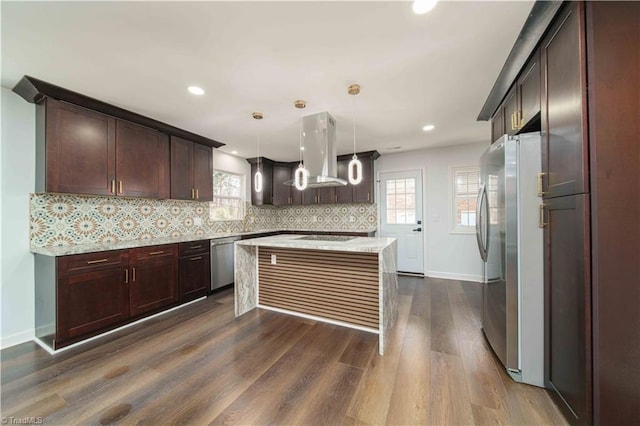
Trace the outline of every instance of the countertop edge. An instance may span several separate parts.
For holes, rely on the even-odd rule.
[[[318,232],[349,233],[361,232],[364,233],[377,232],[377,228],[370,228],[361,230],[314,230],[268,229],[234,233],[211,233],[198,235],[198,234],[176,237],[164,237],[148,239],[123,241],[119,242],[83,244],[47,247],[33,247],[29,249],[30,253],[44,256],[55,257],[110,251],[169,244],[175,244],[203,240],[210,240],[233,237],[240,237],[273,232],[307,232],[311,233]]]

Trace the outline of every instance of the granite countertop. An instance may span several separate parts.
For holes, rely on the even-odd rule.
[[[116,242],[109,242],[50,247],[31,248],[30,252],[36,254],[54,257],[107,251],[133,248],[177,243],[231,237],[237,237],[272,232],[294,231],[299,232],[371,232],[376,231],[376,227],[371,229],[359,230],[354,231],[350,230],[329,229],[317,230],[294,230],[272,229],[264,229],[244,232],[226,233],[211,233],[196,235],[191,235],[176,237],[167,237],[147,239]],[[289,235],[294,238],[303,236],[301,235]]]
[[[295,248],[317,250],[358,252],[373,253],[378,253],[397,240],[393,238],[367,237],[353,237],[353,239],[346,241],[306,240],[302,239],[305,235],[276,235],[278,236],[262,237],[239,241],[236,244],[244,246],[256,246],[286,248]]]

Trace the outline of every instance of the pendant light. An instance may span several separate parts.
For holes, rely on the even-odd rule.
[[[257,143],[257,170],[254,176],[254,190],[258,193],[262,192],[263,186],[263,177],[261,172],[260,143],[260,132],[258,126],[257,131],[257,139],[256,137]],[[262,120],[264,115],[260,112],[253,112],[252,115],[253,119],[258,120]]]
[[[354,153],[352,159],[348,165],[348,180],[350,184],[355,185],[359,184],[362,180],[363,176],[362,171],[362,164],[358,158],[356,152],[356,110],[355,95],[360,94],[360,87],[358,84],[354,84],[348,87],[348,94],[354,96],[353,101],[353,139]]]
[[[308,181],[308,177],[309,173],[304,166],[303,159],[303,146],[302,142],[303,134],[303,122],[302,111],[306,106],[306,102],[303,100],[298,100],[294,102],[294,106],[300,110],[300,120],[299,143],[299,154],[300,162],[298,167],[295,172],[294,177],[294,182],[295,188],[302,191],[307,188]]]

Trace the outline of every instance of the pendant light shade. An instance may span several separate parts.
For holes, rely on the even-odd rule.
[[[359,184],[362,180],[363,175],[362,172],[362,164],[358,158],[356,152],[356,120],[355,95],[360,94],[360,87],[358,84],[354,84],[348,87],[348,94],[354,96],[353,107],[353,139],[354,153],[352,159],[348,165],[348,180],[350,184],[355,185]]]
[[[294,177],[294,182],[295,188],[301,191],[306,189],[308,184],[309,171],[305,168],[303,160],[303,155],[304,147],[302,143],[303,133],[303,128],[302,111],[306,106],[306,102],[303,100],[296,100],[293,105],[300,110],[300,121],[299,144],[299,154],[300,162],[298,167],[295,172]]]
[[[362,180],[363,176],[362,171],[362,164],[355,153],[348,165],[348,180],[350,184],[355,185],[359,184]]]
[[[260,133],[258,128],[257,133],[257,167],[256,172],[254,176],[254,191],[258,193],[262,192],[263,186],[263,177],[261,172],[260,143]],[[264,115],[260,112],[253,112],[252,117],[256,120],[262,120]]]
[[[299,190],[305,190],[308,184],[308,179],[309,173],[303,165],[304,164],[300,163],[294,174],[294,182],[295,188]]]

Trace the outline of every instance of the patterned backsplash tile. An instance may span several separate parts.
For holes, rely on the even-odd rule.
[[[30,242],[32,247],[44,247],[99,242],[122,241],[153,238],[228,232],[241,232],[243,221],[221,221],[209,219],[209,202],[103,197],[45,193],[30,195]],[[377,209],[375,204],[347,204],[300,206],[252,206],[247,202],[245,212],[256,219],[246,227],[250,230],[268,229],[315,230],[362,230],[375,228],[377,223]]]

